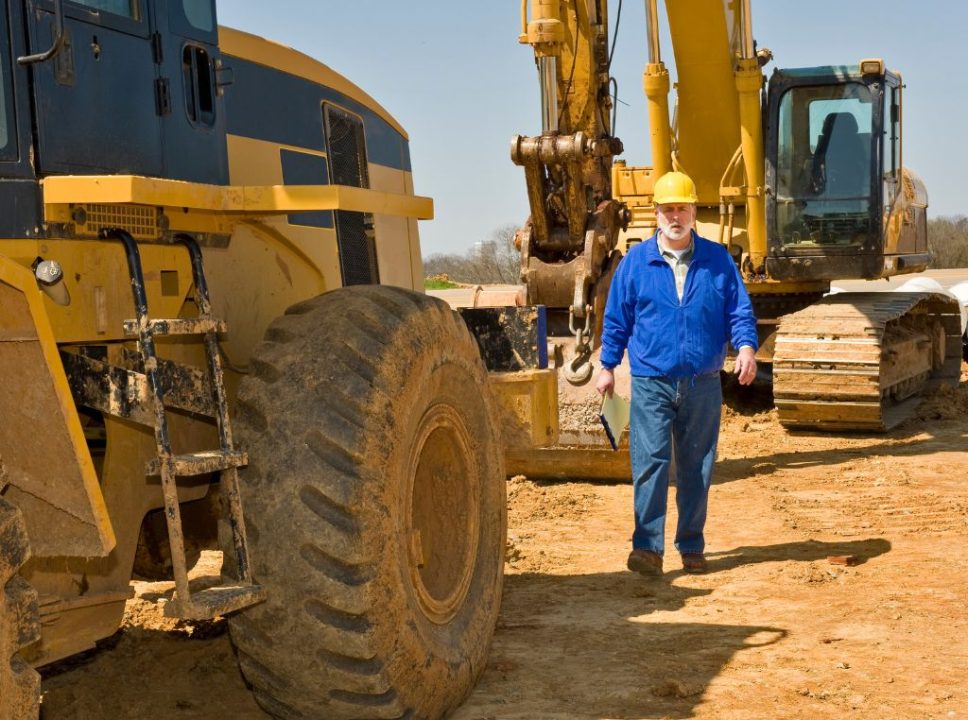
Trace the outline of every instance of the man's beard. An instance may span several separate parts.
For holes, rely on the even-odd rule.
[[[691,233],[691,228],[681,224],[672,224],[659,221],[659,228],[664,238],[672,242],[679,242],[684,239],[689,237]]]

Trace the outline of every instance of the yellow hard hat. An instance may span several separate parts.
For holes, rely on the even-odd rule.
[[[654,184],[654,205],[671,204],[695,204],[698,200],[695,184],[689,176],[681,172],[674,171],[663,174]]]

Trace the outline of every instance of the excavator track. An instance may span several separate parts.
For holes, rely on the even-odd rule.
[[[884,293],[844,293],[828,296],[810,307],[783,317],[779,325],[773,361],[774,398],[781,424],[790,427],[809,427],[817,429],[883,431],[896,426],[914,412],[924,392],[945,383],[958,384],[961,356],[959,307],[953,298],[937,293]]]

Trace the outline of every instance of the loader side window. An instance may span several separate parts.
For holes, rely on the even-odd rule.
[[[196,125],[213,126],[215,121],[215,103],[214,82],[212,70],[208,52],[204,48],[193,45],[186,45],[183,51],[183,80],[187,113],[190,121]]]
[[[10,132],[11,126],[9,114],[6,111],[5,106],[1,115],[0,113],[0,158],[5,159],[9,159],[7,151],[11,144],[10,139]],[[6,81],[5,72],[0,75],[0,95],[4,100],[3,104],[6,105],[6,100],[8,89],[6,86]]]
[[[139,0],[71,0],[77,4],[85,6],[95,10],[107,12],[129,18],[135,20],[140,20],[139,4]]]
[[[214,30],[214,11],[211,0],[182,0],[185,17],[193,28],[207,33]]]
[[[15,121],[13,111],[13,89],[10,74],[10,54],[8,46],[0,54],[0,108],[0,160],[14,160],[18,159]],[[6,25],[6,13],[0,13],[0,37],[4,38],[8,37]]]
[[[213,46],[217,45],[217,25],[215,0],[169,0],[168,9],[168,16],[170,32],[184,39],[190,39],[202,44]]]
[[[780,101],[778,125],[777,164],[776,233],[784,246],[862,246],[874,231],[871,220],[873,96],[866,84],[855,83],[795,87],[787,91]]]
[[[369,189],[368,161],[366,152],[363,121],[359,116],[325,102],[323,108],[330,175],[332,184]],[[371,213],[336,211],[336,226],[341,268],[344,286],[379,283],[373,217]]]

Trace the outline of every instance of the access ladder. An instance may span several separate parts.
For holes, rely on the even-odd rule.
[[[186,234],[177,234],[175,239],[185,245],[190,255],[198,314],[195,318],[153,319],[149,317],[143,270],[137,243],[128,231],[114,228],[101,230],[102,239],[118,240],[124,245],[134,299],[136,319],[124,321],[125,336],[136,337],[153,407],[153,426],[158,456],[147,463],[145,474],[161,478],[175,585],[174,599],[165,605],[165,616],[196,620],[211,619],[265,600],[266,591],[252,581],[239,486],[238,468],[247,464],[246,454],[235,448],[233,441],[217,333],[226,331],[225,322],[212,316],[201,250],[194,238]],[[159,358],[156,353],[154,337],[174,335],[203,336],[215,406],[214,418],[218,426],[219,445],[217,449],[178,455],[173,454],[165,405],[166,383],[163,374],[173,363]],[[207,474],[220,472],[223,497],[231,529],[239,582],[213,587],[193,593],[190,589],[177,487],[177,478]]]

